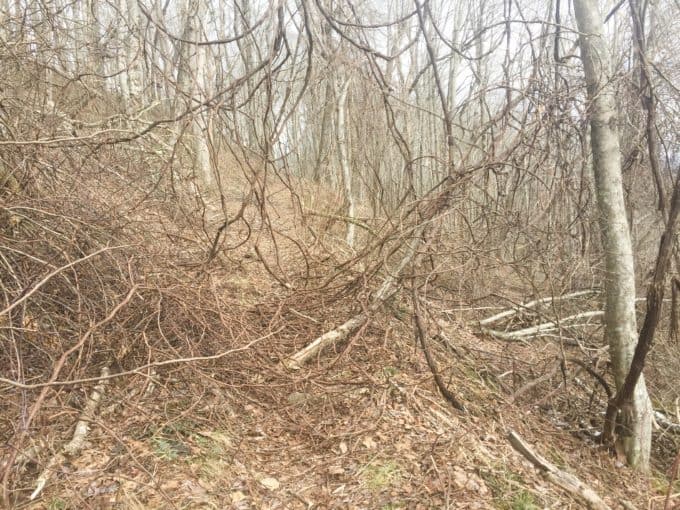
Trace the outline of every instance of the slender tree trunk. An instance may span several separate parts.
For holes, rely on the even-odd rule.
[[[131,97],[141,101],[140,95],[143,89],[144,78],[143,73],[143,62],[140,47],[143,43],[142,26],[143,26],[137,2],[136,0],[126,0],[127,11],[128,35],[129,39],[126,45],[126,51],[127,73],[125,73],[128,81],[128,89]]]
[[[87,27],[88,44],[90,45],[89,56],[89,64],[92,71],[96,76],[98,83],[103,83],[102,78],[105,73],[104,68],[103,48],[101,46],[101,35],[100,24],[101,10],[98,0],[89,0],[87,8]]]
[[[171,97],[170,88],[170,82],[171,66],[169,62],[170,51],[168,42],[162,30],[155,26],[153,29],[154,38],[152,47],[150,49],[150,56],[152,65],[151,70],[156,66],[154,78],[154,92],[156,95],[156,99],[168,99]],[[153,4],[152,10],[153,16],[156,20],[163,21],[165,17],[165,12],[161,5],[161,1],[157,0]]]
[[[453,118],[455,109],[457,104],[456,97],[457,89],[459,84],[458,80],[461,68],[461,58],[460,54],[456,52],[452,52],[449,58],[449,68],[447,98],[447,104],[449,115]],[[465,21],[465,5],[462,1],[457,3],[451,34],[451,42],[456,48],[460,45],[463,32],[463,25]]]
[[[603,23],[595,0],[573,0],[580,37],[580,45],[590,104],[591,139],[596,190],[605,255],[606,275],[605,336],[609,344],[616,386],[620,390],[629,371],[637,340],[634,261],[623,193],[615,95],[610,68],[610,56],[603,34]],[[619,418],[619,441],[631,466],[641,470],[648,470],[651,442],[651,406],[643,376],[639,378],[630,406]]]
[[[242,107],[243,113],[236,117],[243,121],[237,125],[240,129],[244,141],[246,146],[253,148],[258,146],[259,139],[256,120],[262,117],[260,97],[254,98]],[[241,0],[239,1],[234,1],[234,34],[241,34],[247,33],[250,28],[251,18],[251,4],[250,0]],[[245,75],[249,74],[254,65],[256,51],[255,44],[249,35],[237,40],[238,51],[243,67],[243,71]],[[255,83],[251,80],[246,81],[245,91],[248,96],[252,94]]]
[[[667,213],[665,192],[658,159],[659,150],[658,143],[656,125],[657,100],[652,81],[652,74],[647,53],[647,45],[645,40],[644,27],[643,8],[639,0],[630,0],[629,3],[635,39],[635,44],[640,74],[640,99],[646,114],[646,136],[649,161],[658,195],[658,208],[665,217]]]
[[[326,84],[324,100],[323,112],[321,120],[320,131],[316,145],[316,155],[312,177],[315,182],[321,182],[322,178],[322,166],[327,153],[326,143],[327,133],[331,121],[332,107],[332,101],[333,89],[331,81],[331,77],[329,77]]]
[[[202,75],[202,67],[205,63],[203,50],[190,42],[181,42],[178,68],[177,86],[178,90],[175,102],[175,114],[180,114],[183,108],[190,108],[194,106],[194,101],[200,96],[201,88],[204,84],[200,79]],[[194,165],[194,175],[197,179],[201,193],[208,191],[213,187],[212,171],[210,163],[206,137],[199,122],[203,118],[199,111],[189,115],[191,123],[187,132],[191,136],[190,145],[193,151]],[[205,14],[205,5],[204,0],[188,0],[184,5],[184,21],[183,40],[188,41],[196,41],[200,39],[199,29],[199,22]]]
[[[348,146],[348,140],[346,123],[347,99],[347,95],[349,87],[349,78],[342,83],[338,98],[337,109],[337,141],[340,164],[344,183],[345,193],[345,197],[348,207],[348,214],[349,220],[347,224],[346,243],[353,248],[355,241],[355,225],[353,221],[355,214],[355,202],[353,194],[352,177]]]

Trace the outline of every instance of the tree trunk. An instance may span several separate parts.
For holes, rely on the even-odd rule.
[[[143,70],[143,61],[142,52],[140,48],[143,44],[143,37],[142,30],[143,24],[138,5],[136,0],[127,0],[126,3],[127,10],[125,11],[128,19],[127,21],[129,29],[127,33],[129,38],[125,47],[126,54],[127,72],[125,73],[128,83],[127,87],[131,97],[126,99],[128,100],[133,98],[139,101],[143,100],[140,96],[143,90],[144,79]]]
[[[181,44],[177,75],[177,93],[175,101],[175,115],[180,114],[184,108],[193,108],[204,84],[202,80],[202,68],[205,62],[203,49],[187,41],[196,41],[200,39],[199,27],[200,21],[205,15],[205,5],[204,0],[186,0],[184,6],[184,28],[182,36],[184,40]],[[199,110],[188,115],[190,124],[188,131],[193,152],[194,166],[194,179],[198,181],[200,193],[209,192],[214,186],[206,137],[203,131],[203,126],[198,122],[204,119]]]
[[[356,226],[353,221],[355,216],[355,202],[353,193],[352,178],[352,174],[349,161],[348,137],[346,125],[347,96],[349,85],[349,79],[346,79],[341,86],[337,106],[337,144],[345,191],[345,197],[348,208],[348,217],[346,239],[347,244],[351,247],[354,247],[356,234],[355,233]]]
[[[606,272],[605,337],[609,344],[616,386],[620,390],[629,371],[637,340],[635,305],[635,279],[632,247],[623,194],[615,96],[616,91],[612,83],[610,56],[603,34],[603,23],[595,0],[574,0],[575,14],[580,34],[580,44],[590,106],[591,139],[596,189],[605,256]],[[651,406],[643,376],[635,387],[631,406],[625,416],[619,417],[620,431],[618,439],[631,466],[644,471],[648,469],[651,443]]]

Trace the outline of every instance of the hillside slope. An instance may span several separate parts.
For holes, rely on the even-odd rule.
[[[647,479],[631,472],[582,433],[584,420],[597,420],[604,397],[597,384],[575,366],[559,367],[559,348],[552,343],[507,342],[475,335],[433,299],[429,308],[428,344],[444,382],[468,409],[464,414],[452,408],[434,386],[431,371],[414,336],[408,292],[400,293],[351,339],[326,351],[302,370],[290,371],[280,362],[315,338],[361,310],[373,283],[361,282],[359,269],[338,270],[333,233],[318,215],[304,216],[283,186],[267,195],[268,223],[261,222],[261,204],[246,205],[243,224],[231,227],[227,240],[237,246],[210,257],[212,236],[196,237],[195,219],[202,221],[202,231],[213,235],[220,227],[220,214],[185,216],[185,224],[163,207],[145,201],[146,213],[137,209],[115,213],[121,230],[111,228],[112,215],[102,219],[117,240],[127,239],[124,258],[105,260],[88,269],[99,275],[109,311],[126,294],[121,275],[129,275],[134,300],[121,308],[87,349],[88,364],[72,365],[73,373],[95,378],[104,366],[116,375],[103,389],[101,403],[81,451],[50,464],[68,439],[93,387],[67,385],[47,394],[30,437],[21,445],[12,497],[15,508],[342,508],[355,509],[498,508],[502,509],[577,508],[582,504],[546,480],[508,444],[507,433],[513,428],[545,458],[582,479],[616,509],[624,501],[638,508],[662,508],[667,485],[661,472]],[[4,434],[11,438],[12,408],[23,393],[5,390]],[[92,220],[78,231],[98,240],[95,219],[106,207],[94,208],[88,203]],[[50,325],[36,317],[28,329],[28,338],[45,336]],[[52,468],[36,500],[27,499],[47,466]],[[240,193],[225,205],[228,218],[241,209]],[[62,283],[57,283],[38,300],[45,310]],[[15,243],[34,233],[29,229],[10,236]],[[120,272],[107,283],[105,275],[115,268]],[[35,354],[34,367],[49,363]],[[96,286],[88,291],[93,299],[101,292]],[[44,201],[42,211],[58,204]],[[92,313],[102,317],[106,308]]]

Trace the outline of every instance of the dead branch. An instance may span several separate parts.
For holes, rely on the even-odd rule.
[[[585,362],[578,358],[573,357],[565,358],[565,361],[573,363],[577,365],[587,372],[592,377],[602,386],[606,394],[608,399],[612,399],[611,398],[613,394],[611,389],[609,385],[605,379],[595,370]]]
[[[353,317],[340,326],[321,335],[301,350],[296,353],[283,363],[290,369],[299,369],[305,363],[324,348],[328,346],[344,340],[361,327],[368,320],[368,316],[362,313]]]
[[[104,252],[123,248],[127,246],[116,246],[114,247],[105,247],[56,269],[51,272],[33,286],[24,290],[19,298],[3,310],[0,311],[0,316],[6,314],[30,297],[55,276],[75,265],[90,259]]]
[[[610,508],[600,497],[596,492],[573,475],[561,470],[533,451],[529,445],[513,430],[508,430],[508,439],[515,450],[521,454],[535,466],[547,480],[561,488],[584,503],[592,510],[610,510]]]
[[[561,366],[561,360],[558,360],[553,366],[551,370],[536,378],[530,381],[516,391],[509,397],[509,401],[513,403],[523,394],[529,391],[544,382],[548,381],[557,373]]]
[[[425,329],[420,308],[419,299],[416,286],[413,286],[414,327],[424,353],[427,362],[436,384],[438,388],[446,400],[456,409],[462,412],[466,412],[466,408],[460,401],[447,387],[442,380],[426,342],[426,336]]]
[[[281,332],[284,329],[281,327],[276,330],[270,332],[253,340],[247,344],[240,347],[223,351],[213,355],[170,359],[148,363],[126,371],[109,374],[105,376],[59,381],[53,380],[43,383],[27,384],[4,378],[0,378],[0,382],[21,389],[35,389],[39,388],[69,386],[94,382],[124,377],[130,375],[148,375],[141,371],[151,368],[177,364],[185,364],[202,361],[210,361],[220,359],[234,353],[246,351],[256,344]]]
[[[659,426],[663,427],[666,431],[674,433],[680,433],[680,423],[677,423],[668,418],[667,415],[660,411],[656,410],[654,412],[654,419]]]
[[[82,348],[95,331],[113,319],[121,309],[129,303],[139,287],[136,283],[130,290],[122,301],[117,304],[105,318],[95,324],[81,337],[79,341],[61,355],[61,357],[55,363],[48,383],[54,383],[57,379],[70,355]],[[26,422],[26,424],[22,431],[18,433],[7,462],[6,467],[2,476],[2,485],[4,493],[7,494],[7,486],[9,482],[11,474],[11,470],[18,451],[29,430],[29,426],[33,421],[37,415],[49,391],[49,385],[43,387],[40,393],[31,407]]]
[[[680,450],[679,450],[671,467],[669,474],[669,485],[666,494],[664,505],[664,510],[670,510],[671,493],[673,488],[674,481],[677,479],[678,473],[680,466]]]
[[[661,237],[652,281],[648,287],[647,296],[647,308],[628,373],[623,384],[618,390],[616,396],[610,401],[606,411],[603,438],[604,444],[612,444],[614,440],[614,435],[616,420],[619,411],[627,411],[628,404],[632,402],[635,389],[645,366],[647,355],[653,344],[656,331],[661,315],[666,282],[671,262],[677,222],[680,215],[680,179],[676,179],[671,200],[669,215],[664,232]]]
[[[288,359],[284,361],[284,365],[291,369],[298,369],[323,349],[347,338],[365,324],[369,317],[367,313],[360,313],[339,326],[318,337],[304,348],[293,355]],[[425,228],[425,224],[421,224],[416,231],[412,241],[409,245],[406,253],[395,270],[389,274],[375,295],[369,307],[369,312],[373,312],[379,309],[396,291],[404,268],[416,258],[419,241]]]
[[[551,321],[527,328],[511,332],[503,332],[482,327],[482,332],[503,340],[515,340],[536,335],[541,333],[558,329],[560,325],[580,319],[588,319],[596,317],[600,317],[604,315],[604,311],[589,311],[576,314],[563,318],[558,321]],[[574,327],[574,324],[569,325]]]
[[[71,440],[67,444],[63,446],[62,450],[51,458],[37,480],[36,487],[29,499],[33,500],[38,497],[46,485],[53,471],[64,462],[67,456],[72,457],[80,453],[84,446],[89,427],[98,408],[106,388],[107,380],[110,371],[108,367],[104,367],[101,371],[101,380],[94,388],[88,399],[77,423]]]
[[[560,296],[542,298],[519,304],[516,307],[505,310],[487,318],[479,321],[478,324],[481,327],[515,315],[526,309],[530,309],[538,305],[585,296],[596,294],[598,291],[594,289],[586,289],[588,290],[579,291]]]

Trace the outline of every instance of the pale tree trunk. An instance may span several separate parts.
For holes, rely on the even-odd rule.
[[[591,139],[596,190],[605,255],[606,275],[605,336],[609,345],[617,390],[621,388],[629,371],[637,340],[635,305],[635,279],[632,247],[623,194],[615,96],[610,67],[611,63],[609,52],[603,34],[603,26],[596,0],[574,0],[575,14],[580,34],[580,45],[590,104]],[[651,404],[642,375],[635,389],[631,408],[620,418],[621,432],[618,439],[631,466],[644,471],[648,469],[651,443]]]
[[[183,38],[185,42],[181,43],[177,75],[177,94],[175,102],[175,115],[181,114],[184,108],[193,108],[201,96],[201,86],[206,84],[201,80],[204,63],[204,50],[196,45],[185,41],[196,41],[200,39],[199,28],[200,21],[205,14],[205,0],[187,0],[183,7],[184,23]],[[206,138],[199,122],[202,118],[199,112],[191,112],[189,118],[191,123],[187,131],[191,138],[190,145],[193,151],[194,167],[194,174],[198,181],[200,192],[210,191],[213,185],[212,172]]]
[[[476,120],[481,130],[484,130],[482,136],[477,139],[477,143],[480,147],[484,147],[488,146],[488,137],[485,131],[485,126],[488,120],[488,113],[486,107],[486,92],[489,82],[489,58],[484,58],[488,48],[484,45],[485,39],[482,37],[478,37],[475,42],[475,85],[479,98],[477,106],[478,110],[477,112],[478,116]],[[482,0],[476,5],[478,6],[476,31],[479,33],[483,30],[488,19],[492,14],[492,10],[485,0]],[[485,156],[484,152],[480,150],[475,150],[476,155],[475,159],[482,160]]]
[[[3,0],[0,4],[0,34],[3,38],[8,39],[11,37],[10,23],[12,19],[11,5],[9,0]]]
[[[124,48],[119,49],[116,53],[116,77],[118,90],[125,104],[129,101],[130,93],[127,69],[128,64],[126,60],[127,54],[127,48],[131,41],[128,41]],[[125,31],[124,24],[116,24],[116,37],[121,38],[125,37]],[[121,13],[126,12],[127,8],[125,0],[117,0],[116,9]]]
[[[236,115],[237,125],[246,146],[252,148],[257,147],[259,138],[255,119],[260,118],[262,114],[258,107],[258,98],[254,97],[242,108],[244,114]],[[234,1],[234,33],[241,35],[248,32],[250,28],[251,19],[251,5],[250,0],[240,0],[240,2]],[[253,67],[255,62],[254,55],[256,49],[251,36],[238,38],[237,43],[240,59],[243,65],[243,71],[244,75],[248,75]],[[250,79],[246,81],[245,91],[248,96],[251,96],[255,83]],[[241,118],[241,122],[237,121]]]
[[[149,51],[151,62],[151,70],[157,65],[157,70],[153,71],[154,93],[156,99],[167,99],[171,97],[170,88],[170,84],[171,66],[169,57],[171,53],[169,49],[169,43],[162,30],[159,27],[153,26],[153,42]],[[165,17],[165,12],[162,7],[160,0],[155,0],[152,9],[154,19],[163,21]]]
[[[104,68],[103,49],[101,43],[101,33],[100,26],[101,22],[100,18],[101,14],[99,0],[89,0],[87,8],[87,35],[88,43],[90,47],[89,52],[89,64],[90,68],[95,75],[98,83],[103,84],[102,79],[105,73]]]
[[[140,95],[143,89],[144,78],[143,73],[143,60],[140,48],[143,43],[142,36],[143,38],[142,29],[143,23],[137,2],[137,0],[126,0],[127,7],[128,39],[126,46],[127,75],[128,85],[128,90],[132,98],[140,99]]]
[[[322,167],[327,154],[327,144],[326,140],[328,131],[332,116],[332,103],[331,101],[333,92],[330,76],[327,80],[325,90],[323,111],[321,119],[320,131],[316,141],[316,155],[312,177],[315,182],[321,182],[322,178]]]
[[[324,177],[323,170],[327,170],[326,159],[329,153],[327,140],[328,134],[332,127],[333,104],[332,100],[333,94],[333,84],[334,74],[332,74],[331,62],[329,62],[329,70],[331,70],[326,77],[326,84],[324,94],[320,130],[319,134],[316,138],[316,149],[315,159],[312,177],[315,182],[321,182]],[[324,23],[320,29],[321,41],[325,48],[333,48],[332,31],[330,25]]]
[[[58,32],[56,16],[54,11],[57,7],[52,3],[46,3],[42,8],[33,10],[33,20],[36,31],[39,30],[38,35],[51,43],[53,48],[58,48]],[[50,55],[50,52],[46,52],[42,57],[44,61],[45,103],[49,110],[53,110],[55,106],[54,95],[54,70],[57,66],[57,59]]]
[[[347,97],[349,86],[349,78],[342,83],[338,98],[337,109],[337,144],[345,191],[345,197],[348,207],[348,217],[346,239],[347,244],[351,247],[354,247],[355,241],[355,225],[354,221],[355,213],[355,202],[353,194],[352,177],[348,146],[348,138],[346,122],[347,104]]]
[[[453,117],[456,106],[456,96],[458,84],[458,78],[460,71],[461,57],[458,52],[452,52],[449,61],[448,89],[447,94],[447,106],[449,111],[449,115]],[[461,1],[455,6],[455,17],[452,24],[451,43],[455,48],[460,45],[463,32],[463,25],[465,21],[465,13],[466,5]]]

